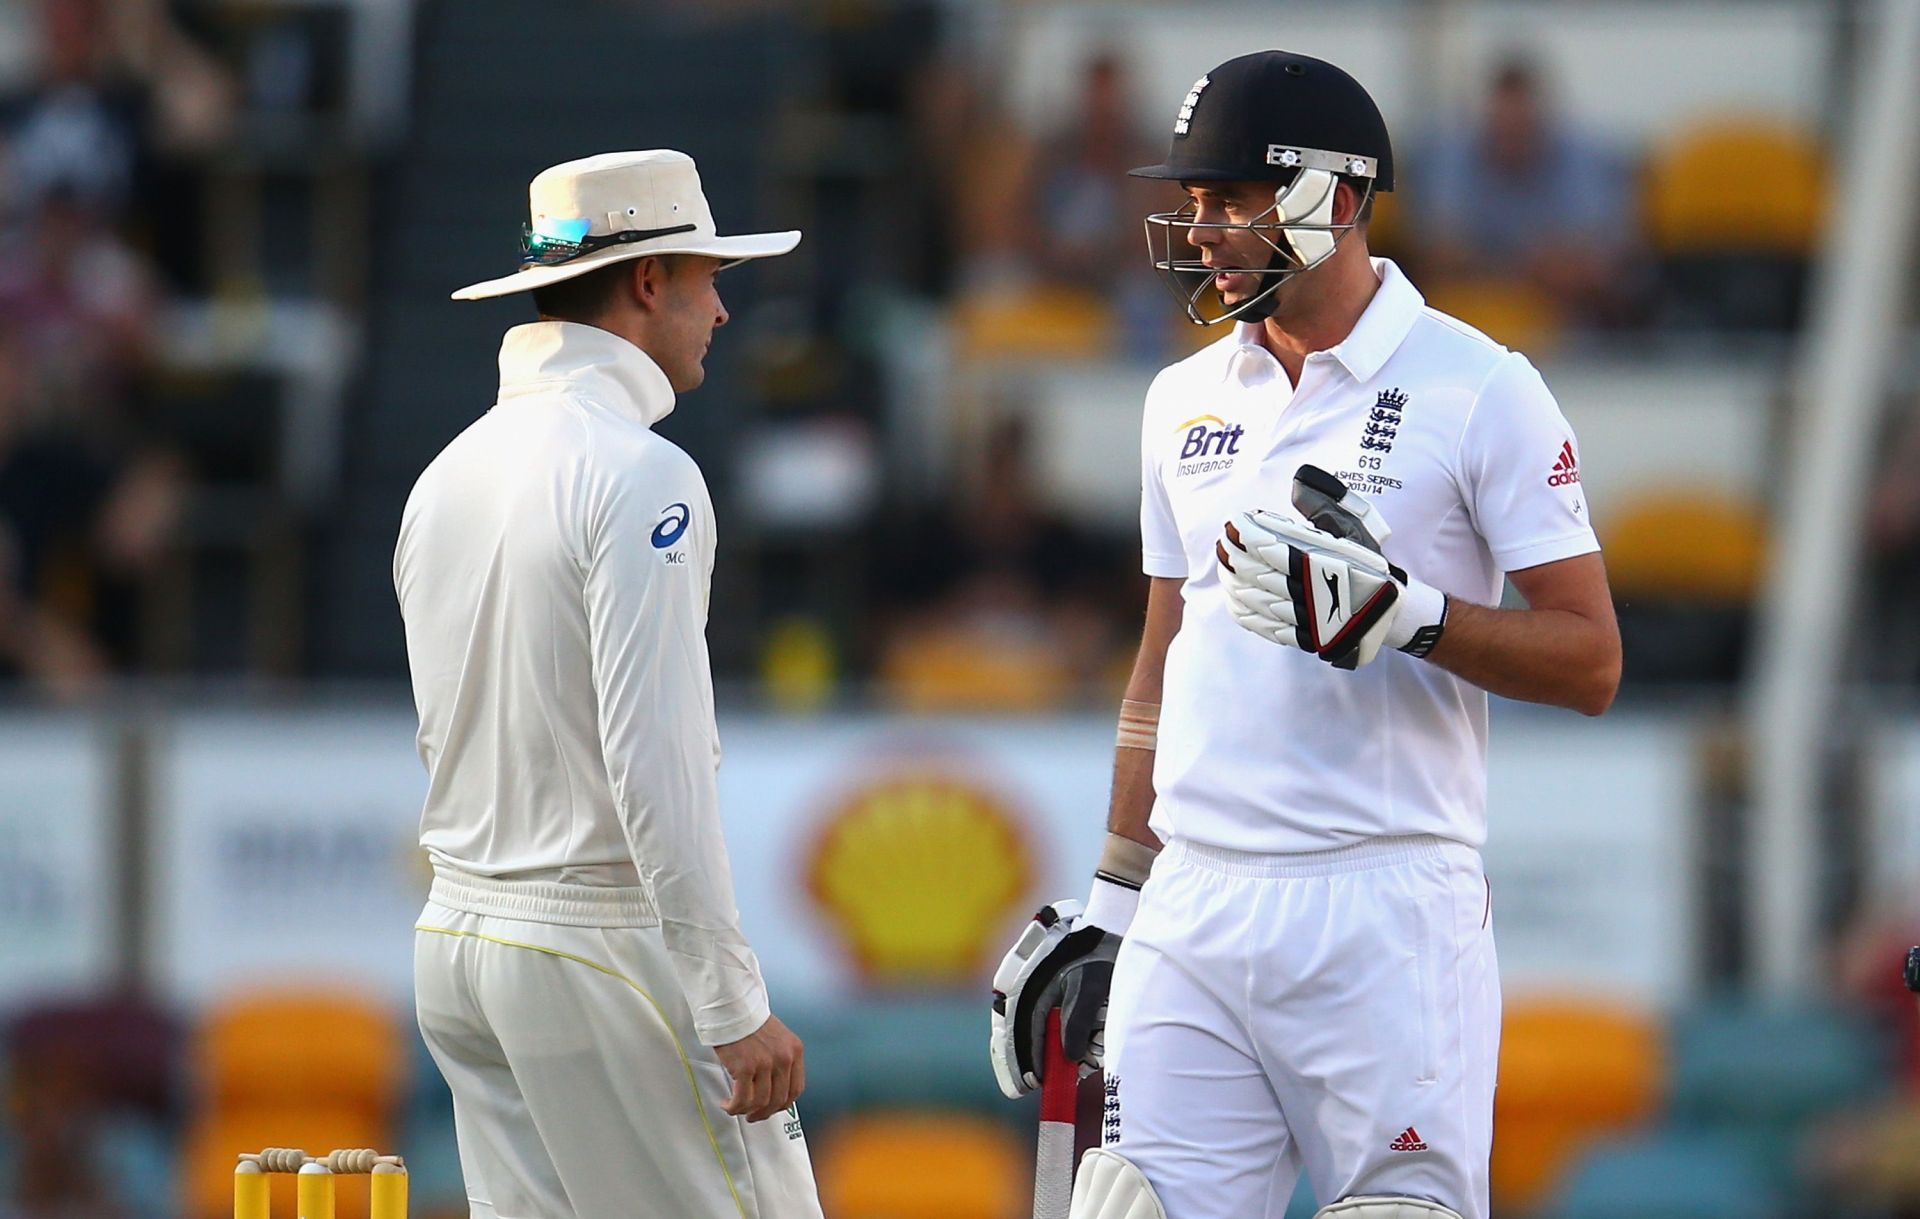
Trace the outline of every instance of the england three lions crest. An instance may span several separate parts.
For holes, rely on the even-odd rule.
[[[1390,452],[1398,433],[1402,417],[1401,413],[1408,400],[1408,395],[1397,387],[1381,391],[1365,422],[1360,442],[1360,448],[1384,455]]]

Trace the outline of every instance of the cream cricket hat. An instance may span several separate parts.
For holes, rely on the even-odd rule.
[[[462,288],[451,295],[454,300],[475,300],[502,296],[560,282],[614,262],[665,254],[697,254],[725,260],[727,264],[788,253],[802,237],[798,231],[719,236],[692,158],[678,151],[661,149],[601,154],[544,169],[530,184],[530,220],[523,232],[521,267],[512,274]]]

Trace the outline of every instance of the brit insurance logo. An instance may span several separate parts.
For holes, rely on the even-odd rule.
[[[1180,477],[1228,469],[1234,464],[1244,432],[1243,425],[1231,424],[1217,416],[1209,414],[1190,419],[1176,428],[1184,435],[1175,477]]]

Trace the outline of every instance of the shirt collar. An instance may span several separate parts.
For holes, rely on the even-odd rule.
[[[499,355],[501,399],[529,393],[554,382],[563,382],[587,392],[596,402],[651,426],[673,411],[676,397],[665,374],[645,352],[622,337],[594,326],[562,321],[542,321],[515,326],[504,335]]]
[[[1391,260],[1377,257],[1371,261],[1380,285],[1348,336],[1329,351],[1357,382],[1364,383],[1372,378],[1406,339],[1425,304],[1422,295]],[[1234,326],[1235,343],[1222,375],[1232,377],[1243,359],[1257,355],[1272,360],[1259,338],[1261,323],[1241,322]]]

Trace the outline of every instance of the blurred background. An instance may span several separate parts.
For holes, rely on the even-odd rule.
[[[411,1162],[417,1213],[464,1214],[447,1099],[410,1022],[410,928],[428,879],[413,838],[423,788],[389,565],[401,504],[417,471],[493,398],[499,332],[532,316],[525,300],[453,305],[449,290],[512,268],[528,179],[546,164],[610,149],[674,145],[696,155],[722,229],[803,228],[796,255],[729,273],[709,382],[663,425],[705,468],[722,520],[711,637],[722,697],[723,797],[743,914],[782,1014],[809,1042],[808,1134],[834,1219],[1007,1219],[1027,1213],[1033,1108],[999,1100],[986,1063],[986,971],[1037,903],[1083,890],[1102,830],[1116,701],[1145,605],[1136,534],[1139,405],[1156,368],[1217,335],[1188,325],[1148,270],[1139,220],[1172,189],[1121,175],[1156,158],[1190,82],[1228,56],[1275,45],[1335,59],[1371,88],[1393,128],[1401,191],[1382,199],[1372,243],[1405,266],[1433,303],[1534,356],[1573,422],[1626,638],[1626,683],[1606,718],[1496,705],[1489,852],[1508,1002],[1493,1179],[1497,1213],[1522,1219],[1785,1219],[1920,1214],[1920,1022],[1897,965],[1920,931],[1920,362],[1916,362],[1920,7],[1912,0],[1241,0],[0,0],[0,1215],[10,1219],[208,1219],[227,1211],[234,1153],[273,1143],[398,1149]]]

